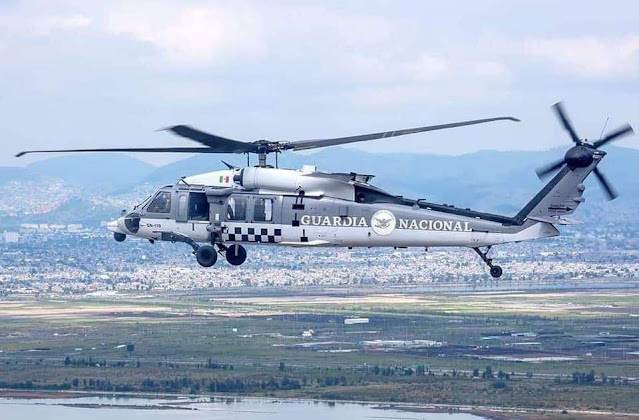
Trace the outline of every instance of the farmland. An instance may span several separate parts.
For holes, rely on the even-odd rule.
[[[37,300],[17,297],[0,301],[0,384],[5,390],[52,391],[160,392],[182,394],[216,394],[462,405],[485,405],[542,409],[603,410],[638,413],[639,367],[639,291],[614,291],[441,293],[353,292],[338,288],[311,292],[300,290],[285,292],[228,291],[224,293],[186,293],[178,296],[136,294]],[[346,324],[344,320],[357,317],[362,323]]]

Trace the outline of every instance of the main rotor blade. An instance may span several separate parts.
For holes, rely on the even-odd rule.
[[[418,133],[422,132],[439,130],[470,125],[486,123],[501,120],[507,120],[519,122],[520,120],[513,117],[499,117],[493,118],[467,121],[445,124],[406,129],[361,135],[337,138],[321,139],[297,141],[288,143],[286,149],[299,150],[304,150],[350,143],[359,142]]]
[[[595,168],[593,172],[598,179],[604,189],[609,200],[614,200],[618,195],[617,193],[611,185],[607,180],[601,171],[600,172],[598,168]]]
[[[569,133],[574,143],[580,144],[580,140],[575,131],[564,110],[562,103],[559,102],[553,105],[553,106],[561,122],[564,127]]]
[[[539,178],[542,178],[550,173],[555,171],[560,168],[564,165],[564,161],[563,159],[556,162],[537,169],[536,172]]]
[[[628,123],[615,131],[609,134],[604,138],[593,143],[594,148],[598,148],[621,136],[631,133],[635,133],[633,129]]]
[[[75,149],[53,150],[34,150],[21,152],[15,155],[17,158],[27,154],[38,153],[56,153],[79,152],[132,152],[175,153],[221,153],[206,147],[169,147],[167,148],[118,148],[96,149]]]
[[[248,143],[229,139],[201,131],[185,125],[176,125],[165,129],[179,136],[187,138],[200,143],[214,149],[216,153],[239,153],[258,152],[258,146],[252,143]]]

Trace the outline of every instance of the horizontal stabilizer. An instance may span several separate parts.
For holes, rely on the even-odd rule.
[[[537,222],[513,234],[504,234],[504,243],[513,242],[519,242],[542,238],[554,237],[560,234],[556,227],[552,223],[542,222]]]
[[[534,217],[530,217],[529,219],[537,221],[549,223],[553,224],[566,225],[571,225],[582,224],[583,222],[575,219],[559,216],[538,216]]]

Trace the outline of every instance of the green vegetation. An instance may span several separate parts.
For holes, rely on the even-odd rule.
[[[477,294],[425,296],[381,295],[329,295],[310,297],[233,296],[212,298],[201,295],[185,296],[176,301],[161,296],[147,299],[77,300],[66,302],[0,301],[0,387],[8,389],[239,394],[243,395],[407,402],[461,405],[465,404],[539,408],[606,410],[639,412],[636,379],[639,373],[639,318],[634,315],[639,307],[639,293],[584,292],[565,294]],[[344,325],[344,318],[353,316],[370,318],[368,324]]]

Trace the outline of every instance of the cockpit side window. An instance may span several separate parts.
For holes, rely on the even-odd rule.
[[[148,205],[147,211],[153,213],[170,213],[171,207],[171,192],[167,191],[160,191],[155,197],[149,206]]]
[[[227,220],[246,220],[247,198],[245,197],[229,197],[227,204]]]
[[[255,200],[254,211],[254,215],[253,219],[258,222],[265,221],[272,221],[273,200],[265,198],[259,198]]]

